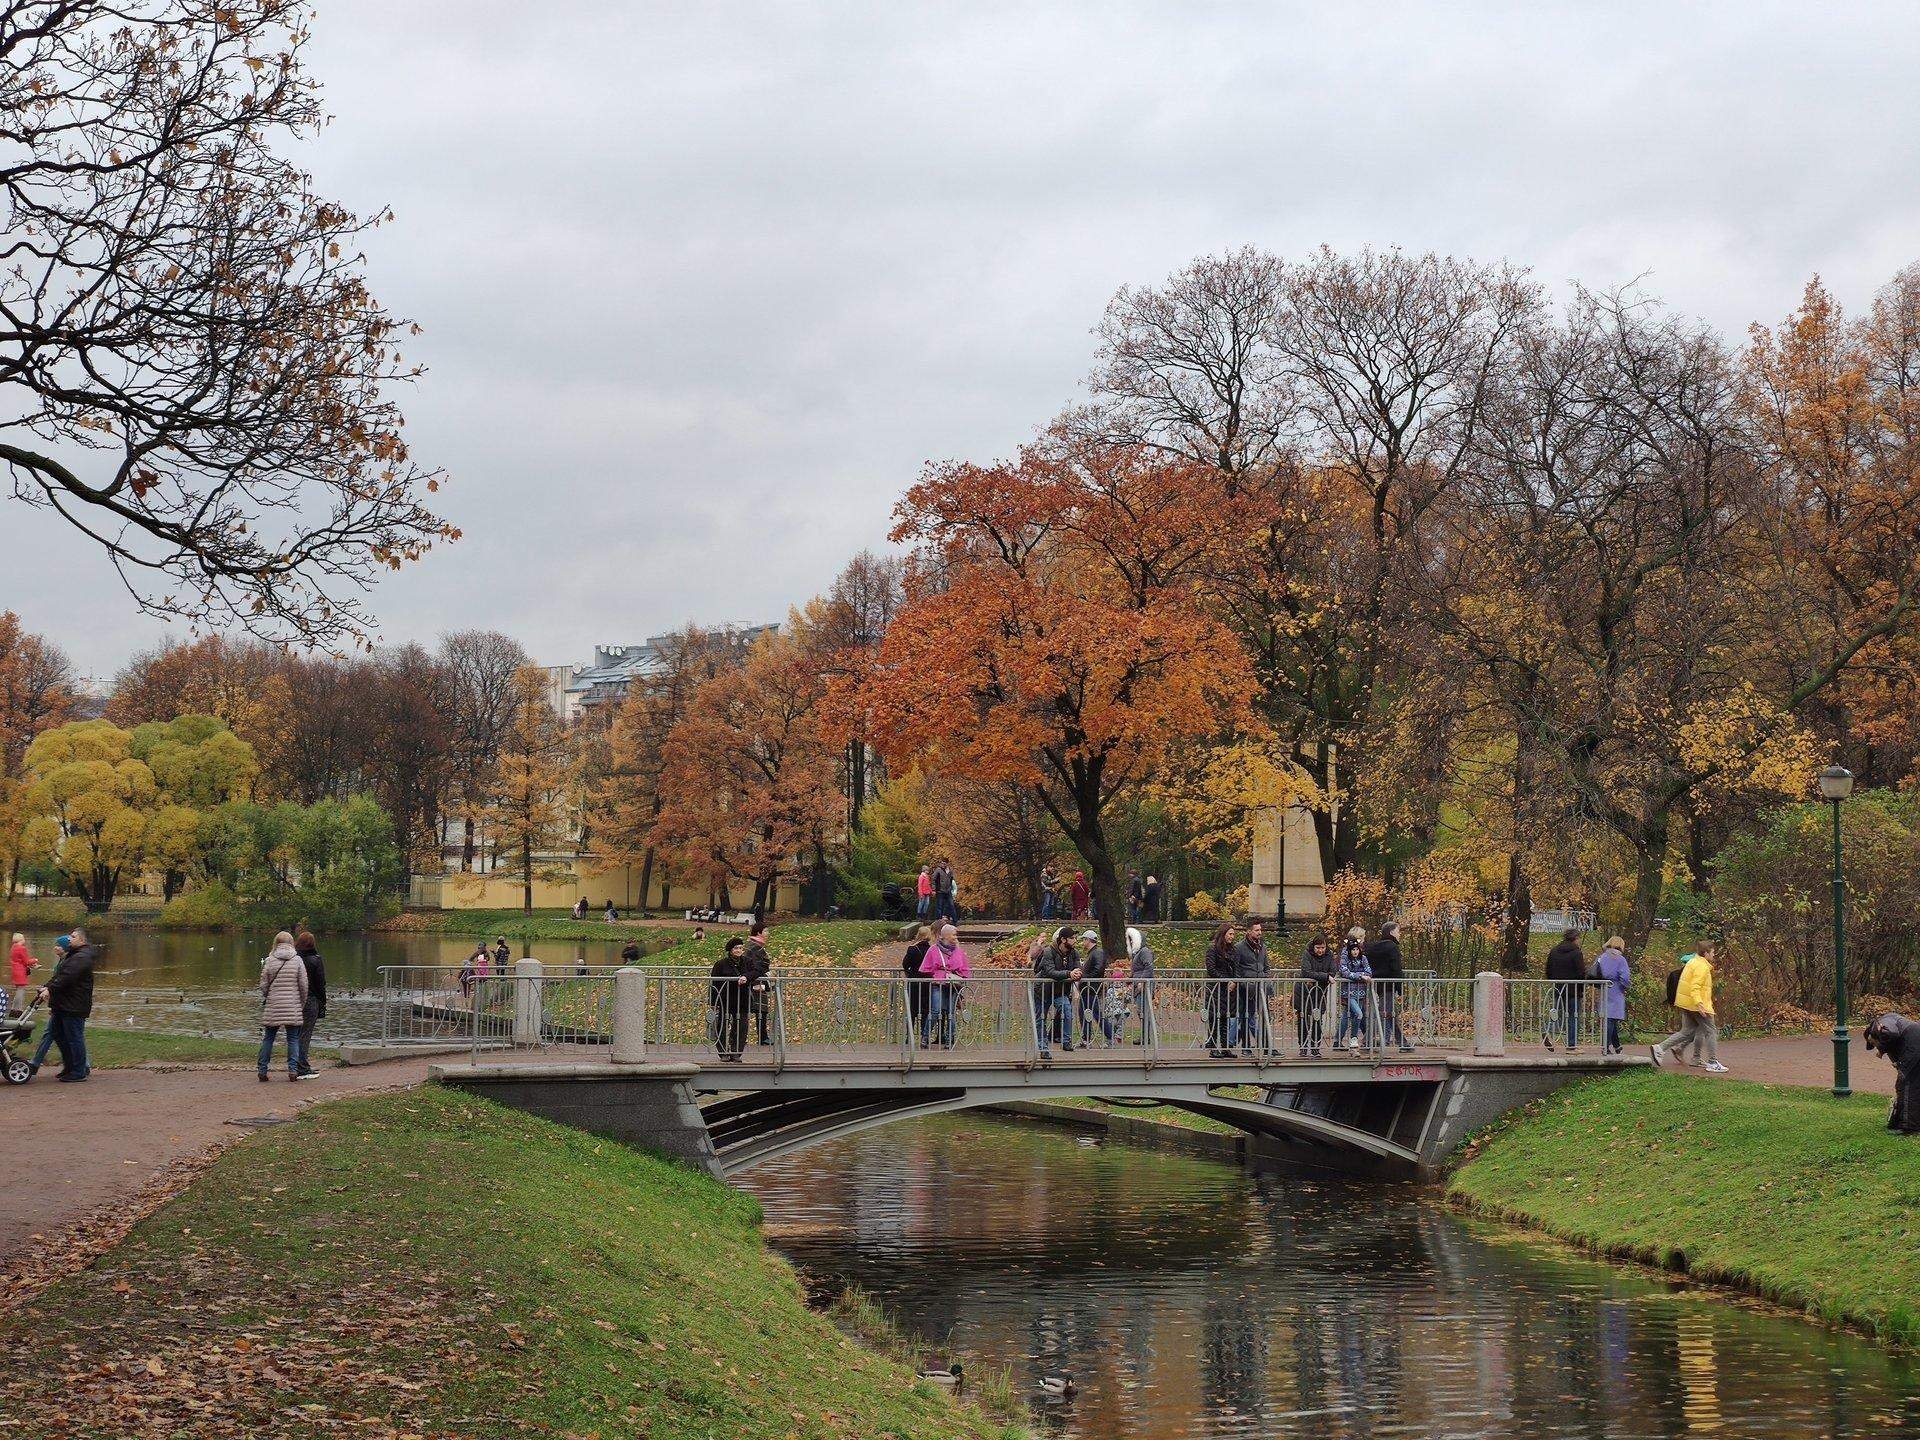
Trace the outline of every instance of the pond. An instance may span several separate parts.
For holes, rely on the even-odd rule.
[[[1415,1189],[1275,1173],[1102,1142],[1063,1129],[973,1114],[886,1128],[750,1171],[744,1183],[764,1200],[772,1240],[823,1290],[857,1282],[944,1360],[958,1356],[974,1374],[1009,1366],[1050,1433],[1084,1440],[1178,1440],[1182,1437],[1677,1437],[1920,1436],[1920,1372],[1867,1342],[1648,1274],[1591,1262],[1550,1243],[1449,1215]],[[1073,1374],[1079,1393],[1063,1402],[1037,1392],[1041,1375]]]
[[[272,932],[168,931],[128,926],[99,926],[89,932],[99,948],[94,1023],[114,1027],[257,1039],[258,1009],[257,986],[262,958],[271,948]],[[328,976],[329,1014],[321,1029],[324,1044],[379,1039],[382,1015],[375,990],[380,966],[457,966],[472,950],[476,937],[409,933],[348,932],[318,937]],[[646,952],[682,938],[680,931],[619,928],[605,941],[541,940],[508,942],[516,957],[530,955],[550,964],[617,965],[622,946],[636,940]],[[49,973],[56,931],[31,928],[25,931],[33,953],[43,961],[39,979]]]

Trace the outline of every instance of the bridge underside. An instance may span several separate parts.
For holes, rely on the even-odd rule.
[[[1420,1141],[1438,1100],[1442,1082],[1388,1082],[1378,1087],[1343,1087],[1344,1094],[1296,1086],[1270,1086],[1257,1098],[1216,1093],[1203,1084],[1102,1085],[1077,1090],[1048,1087],[1045,1099],[1094,1094],[1104,1098],[1158,1102],[1226,1123],[1253,1135],[1288,1140],[1309,1155],[1320,1151],[1329,1165],[1364,1161],[1368,1167],[1414,1174],[1420,1167]],[[770,1160],[896,1122],[973,1108],[1003,1106],[1037,1098],[1031,1086],[978,1085],[913,1088],[745,1091],[716,1094],[700,1105],[722,1175],[732,1176]]]
[[[1514,1107],[1589,1074],[1621,1070],[1632,1061],[1582,1059],[1485,1059],[1454,1056],[1390,1064],[1347,1061],[1241,1063],[937,1064],[904,1069],[866,1065],[673,1063],[615,1067],[604,1061],[481,1063],[435,1067],[434,1078],[538,1114],[672,1155],[725,1178],[810,1147],[904,1120],[974,1108],[1088,1096],[1171,1105],[1262,1137],[1261,1152],[1297,1163],[1410,1177],[1434,1173],[1469,1134]]]

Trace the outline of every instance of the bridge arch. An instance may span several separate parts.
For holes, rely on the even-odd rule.
[[[1030,1088],[974,1086],[949,1088],[746,1092],[716,1097],[700,1107],[722,1175],[732,1177],[772,1160],[893,1123],[977,1108],[1008,1105],[1037,1098]],[[1399,1139],[1315,1112],[1313,1108],[1216,1094],[1205,1085],[1112,1086],[1091,1075],[1085,1089],[1051,1089],[1044,1099],[1090,1096],[1164,1104],[1226,1123],[1250,1135],[1278,1138],[1312,1150],[1332,1151],[1328,1158],[1417,1170],[1422,1160],[1417,1148]]]

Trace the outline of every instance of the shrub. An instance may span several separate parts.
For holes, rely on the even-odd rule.
[[[10,926],[61,929],[85,922],[86,904],[77,898],[52,896],[17,896],[0,909],[0,920]]]
[[[1831,817],[1828,806],[1814,803],[1781,807],[1765,814],[1762,829],[1734,840],[1718,857],[1712,917],[1727,939],[1727,962],[1722,968],[1729,991],[1742,1002],[1766,1009],[1787,1002],[1828,1014],[1832,986]],[[1906,999],[1920,989],[1920,936],[1913,919],[1920,911],[1920,796],[1875,789],[1859,793],[1844,809],[1843,830],[1849,988],[1857,995],[1870,993]]]
[[[203,888],[178,894],[162,907],[156,923],[163,929],[236,928],[241,921],[241,903],[231,889],[217,881]]]

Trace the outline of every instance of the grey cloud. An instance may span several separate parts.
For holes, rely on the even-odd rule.
[[[1117,285],[1156,281],[1198,253],[1250,242],[1284,253],[1374,243],[1514,259],[1551,287],[1631,280],[1732,333],[1785,313],[1816,269],[1854,305],[1920,249],[1912,176],[1920,166],[1920,13],[1905,5],[1480,4],[1333,7],[1303,4],[545,4],[481,0],[322,0],[312,61],[337,120],[307,150],[322,191],[364,210],[391,203],[399,217],[370,247],[375,293],[426,328],[413,353],[432,368],[407,405],[415,452],[453,472],[446,507],[468,538],[384,583],[373,599],[387,637],[426,639],[452,626],[499,625],[551,662],[690,619],[770,618],[824,586],[851,550],[883,540],[891,501],[931,457],[1005,455],[1071,398],[1092,357],[1091,325]],[[1,599],[104,674],[159,628],[133,619],[101,561],[48,518],[8,506]]]

